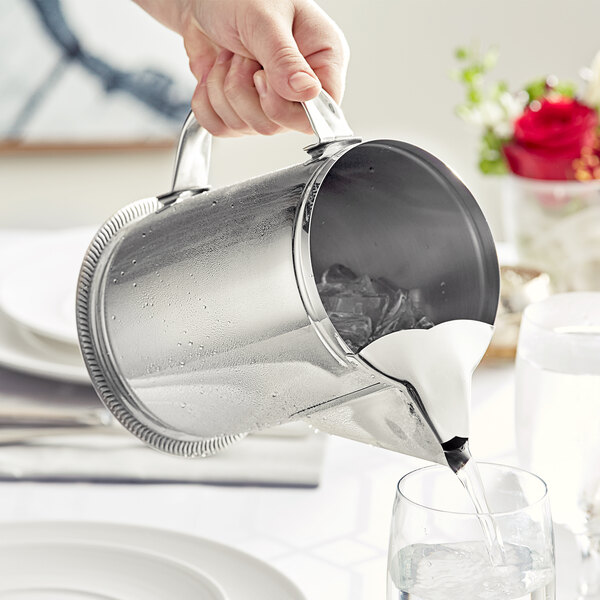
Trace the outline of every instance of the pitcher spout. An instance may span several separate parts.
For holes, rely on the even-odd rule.
[[[328,404],[306,412],[303,419],[315,428],[331,434],[423,459],[447,465],[444,453],[436,436],[414,400],[403,385],[375,385],[372,392],[356,394],[352,397],[339,398]]]

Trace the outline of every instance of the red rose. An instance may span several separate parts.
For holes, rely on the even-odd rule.
[[[593,148],[596,140],[596,129],[598,125],[598,117],[596,111],[570,98],[560,97],[556,99],[545,98],[537,103],[532,103],[534,108],[528,107],[514,125],[514,139],[503,147],[504,154],[511,171],[517,175],[530,178],[548,180],[559,180],[574,179],[573,161],[581,157],[583,147]]]

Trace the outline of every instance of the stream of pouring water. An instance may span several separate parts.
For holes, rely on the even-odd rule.
[[[498,565],[503,563],[505,554],[501,536],[488,505],[483,484],[475,461],[471,456],[468,445],[469,429],[469,416],[472,374],[488,347],[494,328],[486,323],[469,320],[456,320],[439,324],[429,329],[402,330],[389,334],[374,341],[361,350],[360,354],[373,366],[390,377],[405,384],[416,393],[419,406],[442,444],[449,465],[458,477],[472,501],[481,524],[485,542],[492,564]]]
[[[483,532],[485,545],[492,565],[499,566],[506,562],[505,551],[504,545],[501,534],[496,522],[493,517],[486,497],[485,490],[476,461],[472,457],[468,448],[468,442],[459,451],[465,454],[466,461],[459,469],[454,472],[462,484],[469,496],[475,508]],[[448,464],[452,464],[450,460]]]

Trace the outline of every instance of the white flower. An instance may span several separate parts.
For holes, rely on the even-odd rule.
[[[506,92],[501,95],[499,100],[501,105],[505,112],[506,117],[509,121],[513,121],[519,117],[520,117],[527,103],[527,98],[520,95],[516,96]]]
[[[593,60],[589,71],[586,70],[588,77],[587,85],[583,95],[583,99],[585,103],[591,106],[600,106],[600,52],[598,52]]]
[[[484,101],[479,108],[480,112],[481,122],[485,127],[493,128],[505,120],[505,114],[501,107],[495,101]]]
[[[493,129],[496,136],[502,140],[512,138],[514,129],[512,122],[505,121],[496,125]]]

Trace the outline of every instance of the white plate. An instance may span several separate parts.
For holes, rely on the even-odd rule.
[[[95,231],[87,227],[47,233],[38,238],[33,238],[26,244],[20,243],[17,251],[10,253],[10,261],[4,264],[2,268],[3,274],[0,283],[0,308],[8,316],[37,334],[66,343],[78,344],[75,320],[75,303],[77,280],[83,257]]]
[[[33,333],[24,329],[0,311],[0,365],[15,370],[25,373],[67,382],[90,384],[90,380],[78,347],[53,341],[46,338],[38,337]]]
[[[139,550],[84,542],[49,542],[20,541],[0,544],[0,600],[164,600],[171,597],[180,600],[226,600],[224,593],[212,579],[198,570],[164,557]]]
[[[199,569],[219,584],[228,600],[245,600],[257,598],[264,600],[306,600],[305,596],[292,582],[279,572],[265,563],[249,555],[227,546],[209,540],[169,531],[136,526],[100,523],[55,522],[22,522],[0,524],[0,539],[5,542],[50,541],[57,539],[76,542],[85,541],[143,550],[162,555],[171,559],[181,561]],[[180,599],[171,594],[162,597]]]

